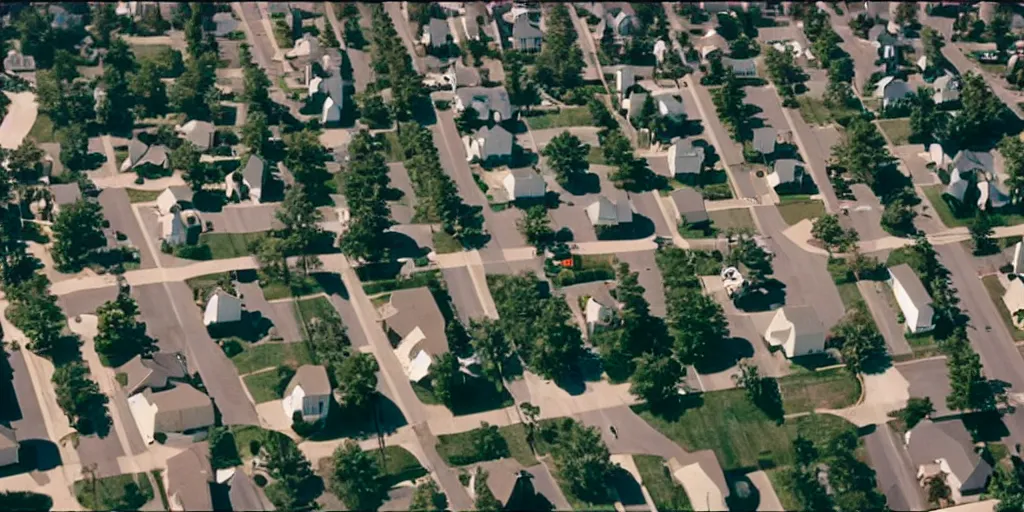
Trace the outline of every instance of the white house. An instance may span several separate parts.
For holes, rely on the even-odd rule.
[[[722,64],[727,68],[731,69],[736,77],[757,77],[757,70],[756,61],[753,59],[735,59],[728,57],[722,57],[721,60]]]
[[[327,417],[329,409],[331,390],[329,379],[326,370],[323,366],[306,364],[299,367],[291,381],[286,388],[282,402],[286,417],[291,419],[297,411],[302,415],[303,422],[315,422]]]
[[[773,168],[773,172],[766,176],[767,183],[774,188],[780,185],[794,183],[803,176],[803,168],[798,160],[788,159],[780,159],[775,162]]]
[[[190,203],[193,198],[193,193],[191,188],[186,186],[170,186],[163,191],[157,198],[157,207],[160,213],[164,215],[172,213],[172,211],[180,211],[182,208],[182,203]]]
[[[688,459],[682,462],[673,457],[668,463],[668,468],[676,482],[683,486],[694,511],[713,511],[730,510],[726,500],[730,495],[730,490],[721,467],[714,452],[710,450],[703,450],[692,453]]]
[[[788,358],[791,358],[823,351],[825,346],[825,330],[813,308],[809,306],[785,306],[777,311],[765,332],[764,338],[772,347],[781,347]]]
[[[905,434],[904,440],[913,465],[917,468],[917,477],[923,487],[931,476],[943,477],[955,504],[963,502],[965,495],[977,494],[984,490],[993,469],[977,452],[971,435],[967,430],[962,420],[954,420],[935,422],[928,420],[923,420]]]
[[[960,100],[960,93],[958,80],[950,74],[945,74],[934,81],[932,85],[933,91],[933,101],[938,105],[946,102]]]
[[[400,290],[392,293],[389,303],[382,308],[381,315],[387,328],[389,339],[397,345],[395,352],[405,372],[411,381],[420,382],[430,374],[430,368],[435,358],[449,351],[445,328],[445,320],[428,288],[422,287],[412,289]]]
[[[914,93],[912,88],[904,81],[893,76],[888,76],[879,80],[873,93],[873,97],[882,99],[882,107],[887,107],[905,99]]]
[[[215,422],[212,400],[208,396],[187,384],[179,383],[169,390],[157,392],[148,389],[128,398],[128,403],[140,432],[145,442],[152,443],[155,433],[182,433],[213,426]]]
[[[285,53],[285,57],[290,58],[300,58],[311,57],[315,59],[319,58],[320,48],[318,38],[309,33],[307,33],[295,41],[294,46]]]
[[[635,74],[633,68],[629,66],[621,66],[615,73],[616,92],[618,92],[620,101],[625,97],[625,93],[630,87],[636,83]]]
[[[1015,326],[1019,328],[1024,326],[1024,321],[1019,320],[1016,312],[1024,310],[1024,281],[1019,278],[1010,280],[1002,299],[1002,300],[1008,311]]]
[[[938,167],[945,167],[951,164],[952,160],[945,152],[941,144],[936,143],[932,143],[928,145],[927,151],[928,155],[928,160],[933,163]]]
[[[19,444],[15,430],[0,424],[0,467],[2,467],[19,463]]]
[[[632,222],[633,218],[633,213],[631,205],[628,198],[623,197],[614,203],[606,197],[602,195],[595,201],[586,208],[586,213],[593,226],[613,226]]]
[[[909,265],[902,264],[895,267],[889,268],[891,286],[906,322],[907,329],[912,333],[926,332],[934,328],[932,300],[917,275]]]
[[[208,300],[204,313],[204,325],[208,326],[213,324],[237,322],[241,320],[242,307],[242,303],[241,299],[229,294],[218,288],[211,296]]]
[[[546,193],[546,183],[544,179],[532,169],[528,168],[519,168],[510,170],[508,175],[502,181],[504,187],[510,199],[513,200],[529,198],[537,198],[544,197]]]
[[[482,127],[475,134],[463,136],[463,140],[467,150],[467,159],[471,161],[478,160],[482,162],[507,159],[511,156],[513,147],[513,135],[499,125],[492,127]]]
[[[668,164],[671,173],[676,176],[695,176],[699,175],[702,169],[705,158],[704,147],[693,146],[691,141],[684,139],[679,139],[668,149]]]
[[[1012,261],[1011,261],[1013,273],[1019,275],[1024,273],[1024,241],[1020,242],[1017,242],[1014,247],[1014,253]]]
[[[187,243],[187,229],[179,211],[176,210],[167,214],[163,215],[159,218],[161,229],[161,241],[165,242],[172,247],[176,247]]]
[[[592,335],[599,326],[607,326],[614,318],[618,309],[619,305],[610,294],[606,285],[601,284],[599,287],[595,287],[594,294],[590,296],[585,305],[585,309],[584,314],[587,327],[588,335]]]
[[[669,51],[669,46],[664,40],[658,39],[660,40],[656,41],[653,49],[653,53],[655,57],[657,63],[661,64],[664,60],[666,52]]]
[[[254,204],[259,204],[266,177],[265,164],[263,160],[257,155],[251,155],[241,172],[235,171],[227,175],[225,179],[226,194],[229,199],[234,198],[241,200],[247,197],[252,200]]]

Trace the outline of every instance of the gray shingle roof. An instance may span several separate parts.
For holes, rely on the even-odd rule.
[[[993,172],[995,168],[994,163],[994,155],[990,152],[978,152],[967,150],[961,150],[955,156],[952,163],[953,167],[961,172],[968,172],[976,170],[980,170],[987,173]]]
[[[137,356],[120,367],[119,372],[127,374],[127,382],[125,388],[129,394],[136,392],[142,387],[159,389],[165,387],[170,379],[185,377],[185,370],[179,362],[175,353],[154,353],[151,358],[144,358]]]
[[[812,334],[824,333],[825,330],[817,315],[813,307],[805,305],[797,306],[784,306],[785,316],[793,325],[794,331],[798,336],[802,336]]]
[[[449,349],[445,331],[445,320],[430,290],[424,287],[394,291],[390,298],[390,305],[395,312],[385,319],[386,325],[403,339],[410,333],[418,327],[424,334],[425,340],[420,344],[420,348],[432,356],[436,356],[448,352]]]
[[[752,133],[753,137],[752,144],[754,149],[762,153],[770,153],[774,151],[777,135],[776,131],[773,127],[767,126],[754,129]]]
[[[250,157],[242,171],[242,177],[253,187],[260,188],[262,187],[265,175],[265,163],[259,156],[253,155]]]
[[[531,23],[528,16],[521,16],[515,19],[512,31],[512,37],[516,39],[539,38],[543,38],[543,32]]]
[[[204,407],[211,406],[212,404],[210,397],[188,384],[179,383],[169,390],[158,392],[153,392],[147,389],[144,393],[148,402],[157,405],[159,411],[163,412],[168,411],[179,411]]]
[[[694,224],[707,221],[709,217],[706,210],[703,197],[700,192],[692,188],[684,187],[670,193],[672,200],[681,216],[685,219],[687,223]]]
[[[654,100],[660,104],[667,111],[665,115],[682,115],[686,113],[682,102],[671,94],[661,94],[654,96]]]
[[[314,395],[329,395],[331,392],[331,385],[326,370],[323,366],[306,364],[299,367],[285,391],[285,396],[289,396],[297,386],[301,388],[307,396]]]
[[[898,281],[904,289],[913,303],[918,307],[931,303],[932,300],[915,271],[907,264],[901,264],[888,269],[892,278]]]
[[[15,430],[4,425],[0,424],[0,449],[6,449],[18,446],[17,436]]]
[[[236,469],[235,473],[228,482],[229,488],[228,494],[232,510],[237,511],[272,511],[276,509],[268,500],[263,492],[253,481],[249,476],[240,469]]]
[[[210,485],[214,480],[214,474],[208,456],[208,446],[206,442],[195,444],[178,454],[167,459],[167,491],[168,497],[177,497],[184,509],[192,511],[213,510],[213,506]]]
[[[82,199],[81,191],[77,183],[70,183],[66,184],[55,184],[50,186],[50,190],[52,194],[54,203],[58,205],[64,205],[76,202]]]
[[[963,488],[971,489],[980,487],[977,482],[983,485],[993,468],[975,452],[970,434],[960,420],[935,422],[923,420],[909,432],[908,449],[912,460],[916,466],[933,463],[938,459],[945,459],[951,471],[961,483]]]

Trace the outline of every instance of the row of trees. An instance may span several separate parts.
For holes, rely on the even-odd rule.
[[[427,98],[421,78],[415,71],[410,57],[395,29],[392,20],[382,5],[373,5],[372,10],[371,23],[372,59],[376,80],[375,89],[381,90],[390,87],[392,110],[397,119],[401,121],[410,119],[417,105]]]
[[[840,434],[832,436],[820,444],[800,434],[792,441],[797,460],[794,465],[784,470],[783,481],[798,501],[801,509],[850,511],[865,510],[886,510],[886,497],[878,490],[874,471],[866,464],[856,458],[857,436],[853,430],[845,430]]]
[[[546,28],[543,47],[536,58],[533,76],[539,85],[555,97],[560,97],[570,90],[580,86],[582,82],[581,74],[584,67],[582,52],[577,43],[577,34],[567,4],[554,4],[546,6],[545,21]]]
[[[385,197],[391,184],[381,142],[373,138],[365,129],[354,136],[349,146],[349,165],[345,172],[343,189],[350,211],[349,229],[341,236],[340,245],[343,252],[352,258],[365,261],[380,261],[388,257],[388,250],[384,234],[394,223]]]

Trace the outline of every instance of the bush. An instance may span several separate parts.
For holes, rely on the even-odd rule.
[[[265,476],[261,474],[257,474],[252,477],[254,483],[261,488],[265,487],[267,484],[267,480]]]
[[[316,423],[307,422],[303,419],[301,411],[294,411],[292,418],[292,429],[302,438],[308,437],[315,432],[318,428]]]
[[[154,437],[154,441],[155,441],[160,444],[164,444],[166,442],[167,436],[165,433],[161,432],[156,432],[153,437]]]
[[[721,183],[719,184],[713,184],[702,187],[702,196],[707,200],[715,200],[728,199],[732,198],[732,194],[731,189],[728,183]]]
[[[202,260],[212,260],[212,251],[208,245],[203,244],[201,245],[184,245],[177,247],[174,251],[175,256],[183,259]]]
[[[233,338],[229,338],[221,341],[221,347],[227,357],[231,358],[243,352],[243,347],[239,341]]]

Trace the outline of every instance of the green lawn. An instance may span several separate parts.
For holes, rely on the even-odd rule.
[[[1005,290],[995,275],[989,275],[982,278],[983,283],[993,302],[999,311],[1002,318],[1009,331],[1015,340],[1019,341],[1024,340],[1024,331],[1019,330],[1013,323],[1011,314],[1002,300]]]
[[[202,233],[199,238],[199,243],[209,246],[212,255],[212,259],[224,259],[250,255],[253,252],[248,249],[251,243],[267,236],[267,232],[257,232],[253,233]]]
[[[458,252],[463,250],[462,244],[451,235],[442,230],[435,232],[432,237],[435,251],[438,254]]]
[[[749,229],[754,232],[758,231],[750,212],[749,208],[735,208],[733,209],[709,211],[708,215],[714,227],[723,232],[729,228],[744,229]]]
[[[160,499],[163,507],[168,510],[170,509],[168,500],[162,477],[163,470],[153,470],[150,472],[157,485]]]
[[[774,490],[781,504],[785,510],[799,510],[802,508],[797,498],[790,489],[790,484],[789,479],[785,473],[788,468],[773,468],[765,471]]]
[[[565,108],[558,112],[547,113],[539,116],[527,117],[525,119],[531,130],[538,130],[554,128],[578,126],[594,126],[594,120],[588,108]]]
[[[141,60],[155,57],[167,49],[171,49],[169,45],[161,44],[139,44],[130,46],[137,59],[141,61]]]
[[[677,417],[665,417],[652,414],[643,405],[634,407],[644,420],[688,451],[708,449],[714,450],[724,470],[728,470],[756,466],[760,462],[787,465],[794,461],[792,442],[799,432],[815,440],[825,440],[838,430],[853,429],[852,425],[845,420],[835,416],[814,414],[790,420],[779,426],[749,401],[743,389],[708,392],[698,398],[701,402],[699,406],[690,408]]]
[[[471,464],[487,460],[481,458],[472,442],[473,431],[468,431],[455,434],[438,436],[437,452],[451,465],[459,465]],[[502,456],[515,458],[521,464],[526,467],[536,464],[537,460],[531,450],[526,438],[526,427],[520,423],[498,428],[499,432],[507,444],[507,452]],[[462,462],[461,464],[453,461]],[[468,460],[472,462],[463,462]]]
[[[660,510],[672,511],[693,510],[684,488],[673,479],[666,467],[664,458],[652,455],[634,455],[633,458],[643,483],[649,492],[656,508]]]
[[[898,118],[894,119],[878,119],[878,126],[891,141],[893,145],[902,145],[908,143],[911,132],[909,118]]]
[[[39,113],[28,135],[38,143],[46,143],[55,141],[55,127],[53,122],[47,114]]]
[[[782,196],[780,198],[781,202],[777,207],[780,214],[788,225],[793,225],[804,219],[814,219],[826,213],[824,205],[821,201],[801,198],[797,199],[792,199]]]
[[[388,143],[388,150],[385,155],[387,163],[400,162],[404,160],[403,150],[399,141],[398,136],[396,131],[391,131],[387,132],[384,132],[384,136]]]
[[[935,212],[943,223],[948,227],[955,227],[966,226],[973,220],[973,216],[969,216],[961,218],[956,216],[949,204],[943,197],[945,185],[937,184],[922,187]],[[1024,223],[1024,215],[1018,214],[995,213],[989,216],[995,226],[1009,226]]]
[[[339,315],[327,298],[321,296],[312,298],[295,301],[295,307],[297,314],[297,318],[302,326],[314,318],[326,318]]]
[[[276,391],[280,381],[278,372],[275,369],[260,373],[246,376],[242,379],[256,404],[267,402],[282,398],[282,396]]]
[[[810,412],[820,408],[837,409],[847,407],[854,404],[860,396],[861,388],[859,380],[843,367],[826,371],[817,371],[791,375],[778,380],[786,413]]]
[[[254,454],[250,448],[254,443],[262,445],[268,435],[272,435],[280,437],[284,442],[294,444],[293,440],[282,433],[271,430],[265,430],[259,427],[253,426],[232,426],[230,429],[234,440],[237,453],[243,460],[251,458]]]
[[[244,351],[230,358],[240,374],[250,373],[261,369],[283,365],[295,367],[313,363],[305,342],[296,342],[294,343],[264,343],[257,345],[247,346]]]
[[[863,302],[864,300],[856,283],[857,282],[848,282],[836,285],[840,296],[845,308],[848,309],[858,302]]]
[[[294,296],[304,296],[319,293],[324,291],[319,281],[311,276],[305,277],[294,275],[290,284],[286,284],[280,281],[261,281],[260,284],[266,300],[275,300],[287,298]]]
[[[102,478],[97,478],[94,483],[89,477],[74,482],[74,488],[76,499],[81,505],[90,510],[102,510],[125,509],[135,510],[154,498],[152,486],[146,473],[125,474]]]
[[[125,188],[131,203],[138,203],[155,201],[162,192],[163,191],[157,191],[145,190],[130,188]]]
[[[384,447],[384,453],[385,463],[382,468],[383,479],[389,488],[397,483],[408,480],[414,480],[428,473],[427,471],[409,451],[399,446],[392,446]],[[375,455],[379,456],[379,452],[375,451]]]
[[[801,115],[806,122],[810,124],[822,125],[827,124],[832,120],[831,112],[824,104],[823,100],[806,95],[802,95],[797,98],[799,109]]]
[[[603,151],[600,147],[596,146],[591,146],[587,156],[587,160],[590,164],[601,165],[606,165],[607,163],[603,155]]]
[[[218,287],[228,287],[231,282],[231,276],[229,272],[216,273],[199,276],[186,280],[185,283],[199,296],[204,299],[214,290]]]

